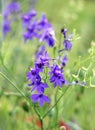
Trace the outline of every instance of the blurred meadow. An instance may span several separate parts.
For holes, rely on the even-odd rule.
[[[63,42],[62,36],[60,36],[61,30],[63,28],[67,28],[73,35],[73,39],[72,41],[73,45],[71,50],[68,55],[69,60],[67,65],[65,69],[66,78],[70,80],[77,80],[77,75],[79,74],[78,80],[83,82],[84,78],[84,72],[89,65],[86,79],[85,77],[86,87],[82,87],[78,85],[71,86],[67,91],[65,87],[64,86],[61,92],[60,89],[57,98],[63,92],[68,91],[60,101],[57,106],[56,111],[53,109],[44,120],[44,130],[69,130],[69,129],[62,128],[61,129],[57,123],[61,120],[65,122],[69,125],[71,130],[95,130],[95,88],[91,86],[90,81],[95,85],[94,77],[95,79],[95,73],[94,58],[90,59],[88,55],[92,52],[91,48],[93,45],[95,49],[95,0],[42,0],[44,1],[38,0],[17,0],[20,2],[22,11],[18,15],[18,19],[14,25],[12,25],[12,31],[5,37],[3,36],[2,29],[3,18],[2,17],[3,12],[5,9],[7,4],[12,1],[7,0],[0,0],[0,59],[0,72],[2,72],[15,84],[25,93],[29,96],[28,89],[29,91],[26,75],[29,70],[29,68],[33,66],[33,62],[35,58],[35,52],[37,51],[39,40],[35,39],[24,44],[23,37],[22,21],[20,15],[20,14],[25,13],[34,8],[37,12],[46,13],[47,18],[54,28],[56,37],[56,43]],[[35,114],[33,116],[31,110],[33,109],[27,101],[27,100],[22,97],[12,85],[10,82],[0,75],[0,130],[41,130],[41,125],[38,119]],[[47,92],[50,96],[52,100],[52,106],[54,103],[54,99],[53,95],[58,93],[51,88]],[[42,114],[48,110],[48,104],[42,108],[39,108]],[[50,47],[48,50],[52,56],[53,52]],[[90,79],[90,75],[94,75],[92,80]],[[93,52],[93,56],[95,56],[95,50]],[[31,103],[31,98],[30,101]]]

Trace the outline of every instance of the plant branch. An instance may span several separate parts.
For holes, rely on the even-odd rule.
[[[0,71],[0,75],[10,82],[11,85],[15,87],[18,92],[24,97],[26,98],[25,94],[12,82],[6,75],[1,72]]]

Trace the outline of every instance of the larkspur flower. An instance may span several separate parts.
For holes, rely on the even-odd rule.
[[[68,30],[66,29],[62,29],[61,32],[62,33],[64,37],[64,41],[63,44],[65,48],[61,50],[58,51],[60,52],[64,50],[68,50],[67,51],[71,50],[72,46],[71,39],[72,35],[69,35],[67,38],[67,34]]]
[[[66,29],[61,29],[61,32],[64,36],[65,39],[67,36],[67,34],[68,30]]]
[[[43,72],[44,67],[49,67],[49,62],[50,58],[47,52],[43,52],[45,53],[42,55],[41,54],[38,60],[37,60],[35,64],[35,68],[40,72]]]
[[[25,26],[26,31],[23,36],[24,36],[24,41],[26,42],[28,40],[32,40],[35,36],[35,38],[39,39],[40,43],[41,42],[45,41],[46,42],[48,46],[53,47],[55,44],[55,34],[53,28],[49,22],[48,21],[46,17],[46,15],[42,15],[42,17],[40,21],[37,19],[37,16],[36,12],[33,10],[32,11],[28,13],[22,17],[24,28]],[[35,15],[36,17],[34,17]]]
[[[14,17],[14,14],[18,14],[16,13],[20,12],[20,3],[18,2],[13,2],[9,4],[6,6],[6,8],[3,13],[3,27],[2,28],[4,36],[6,36],[6,34],[10,32],[12,29],[11,28],[13,27],[11,27],[16,18],[15,16],[13,20],[13,17],[10,17],[13,15]]]
[[[7,7],[7,10],[11,11],[9,12],[12,13],[18,13],[19,12],[21,7],[20,8],[20,3],[18,2],[14,2],[10,3]]]
[[[43,66],[47,66],[48,67],[49,66],[49,62],[50,58],[48,53],[47,52],[46,50],[43,55],[40,56],[40,58],[41,62],[45,65]]]
[[[32,18],[36,16],[36,14],[37,14],[35,10],[32,10],[28,13],[23,15],[22,18],[23,23],[24,27],[26,24],[28,26],[31,22]]]
[[[50,103],[50,101],[49,97],[41,93],[39,94],[34,94],[30,96],[30,97],[34,103],[39,102],[39,105],[42,106],[43,106],[45,102]]]
[[[49,45],[47,46],[53,47],[55,44],[55,40],[56,42],[55,37],[54,30],[52,28],[48,28],[43,34],[40,38],[40,42],[45,41],[47,41],[45,42]]]
[[[32,9],[33,10],[30,10],[29,14],[32,19],[34,17],[38,14],[37,13],[36,11]]]
[[[51,72],[49,74],[51,75],[50,82],[53,83],[54,83],[54,87],[58,86],[62,87],[63,84],[65,84],[65,80],[64,76],[62,72],[63,72],[59,67],[58,65],[53,65],[51,68]]]
[[[5,35],[11,31],[11,22],[7,20],[5,20],[3,24],[3,29],[2,27],[4,36],[7,36]]]
[[[35,81],[33,85],[33,87],[31,91],[37,90],[39,94],[40,93],[44,93],[44,90],[49,87],[46,83],[39,81]]]
[[[35,68],[40,72],[43,72],[44,66],[44,65],[41,61],[37,61],[35,64]]]
[[[68,62],[68,60],[67,55],[65,55],[62,60],[62,67],[65,67],[67,62]]]
[[[30,24],[29,25],[27,28],[27,33],[26,31],[23,35],[24,39],[25,44],[27,40],[33,40],[34,37],[38,37],[38,36],[36,32],[36,23],[37,21],[36,20],[34,21]]]
[[[34,68],[30,68],[30,70],[27,74],[27,79],[31,81],[31,84],[35,84],[33,83],[37,81],[38,82],[42,81],[41,80],[41,77],[39,75],[38,70]]]
[[[32,39],[31,35],[27,32],[24,32],[23,36],[24,38],[24,43],[28,42],[27,41],[27,40],[31,40]]]
[[[9,15],[10,15],[10,11],[9,10],[5,10],[3,13],[3,19],[6,20],[7,20]]]
[[[45,46],[43,45],[38,48],[38,52],[36,54],[36,59],[40,59],[38,58],[43,55],[45,51]]]
[[[30,24],[31,18],[29,14],[25,14],[22,16],[23,26],[29,25],[27,24]]]
[[[38,30],[45,30],[47,28],[51,28],[52,27],[50,23],[48,21],[45,14],[43,14],[40,21],[38,23]]]
[[[66,41],[65,39],[63,43],[64,45],[66,50],[71,50],[72,46],[72,44],[70,40],[66,39]]]
[[[44,89],[49,87],[47,84],[41,81],[41,78],[39,74],[37,69],[33,68],[30,68],[32,69],[28,72],[27,77],[27,78],[30,82],[31,83],[27,85],[32,86],[32,90],[31,91],[37,90],[39,93],[44,93]]]

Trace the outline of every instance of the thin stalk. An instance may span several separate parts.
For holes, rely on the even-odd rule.
[[[62,35],[60,32],[59,37],[59,43],[58,50],[60,50],[61,45],[61,41]]]
[[[16,79],[9,69],[8,69],[4,63],[2,61],[2,65],[6,71],[7,71],[9,76],[12,78],[14,78],[12,79],[16,82]],[[16,83],[19,88],[20,85],[17,83]]]
[[[43,115],[43,120],[51,110],[55,107],[56,107],[56,106],[64,95],[64,98],[67,92],[68,94],[69,89],[68,91],[69,88],[67,88],[66,92],[64,93],[62,93],[62,94],[58,99],[54,105]]]
[[[43,125],[43,119],[40,119],[41,123],[41,130],[44,130]]]
[[[40,121],[41,125],[41,130],[44,130],[43,125],[43,119],[39,112],[34,105],[34,109]]]
[[[58,105],[56,105],[55,108],[55,123],[57,123],[58,115]],[[55,104],[57,101],[58,89],[59,88],[57,88],[55,96]]]
[[[57,105],[60,100],[64,95],[64,92],[58,99],[54,105],[43,115],[43,120],[51,110]]]
[[[25,94],[12,82],[6,75],[1,72],[0,71],[0,75],[10,82],[11,85],[15,87],[15,88],[22,96],[26,98]]]
[[[32,101],[31,103],[29,98],[30,97],[28,97],[15,85],[6,75],[1,72],[0,71],[0,75],[6,79],[7,80],[8,80],[11,85],[15,87],[15,89],[19,92],[21,96],[25,98],[31,105],[33,107]],[[33,111],[31,111],[32,113],[33,116]]]
[[[20,93],[8,92],[7,92],[2,93],[6,96],[16,96],[21,97],[23,95],[18,94]]]
[[[47,130],[51,129],[51,117],[49,115],[49,120],[48,125],[46,129]]]

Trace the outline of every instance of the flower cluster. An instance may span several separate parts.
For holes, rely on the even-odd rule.
[[[42,48],[39,49],[37,55],[39,56],[36,59],[34,66],[34,68],[30,68],[30,70],[27,74],[27,79],[31,82],[27,85],[32,86],[31,92],[37,91],[39,93],[37,94],[33,94],[32,93],[31,98],[33,102],[37,102],[38,101],[41,107],[42,106],[44,105],[44,102],[50,103],[50,101],[49,97],[44,94],[46,88],[49,88],[48,84],[45,82],[44,81],[44,76],[41,75],[44,75],[44,71],[46,68],[48,72],[47,73],[47,77],[49,80],[51,84],[53,84],[54,87],[58,87],[57,86],[61,87],[65,84],[67,83],[64,76],[63,72],[64,72],[61,67],[61,65],[64,66],[65,66],[67,61],[67,57],[65,55],[63,59],[63,60],[60,66],[58,64],[54,64],[53,60],[50,57],[47,52],[47,51],[44,50],[44,53],[42,49],[42,53],[39,53],[43,47],[42,45]]]
[[[49,84],[51,84],[51,86],[57,87],[61,87],[61,89],[64,85],[68,85],[77,84],[83,86],[86,84],[84,82],[82,83],[74,81],[72,83],[68,82],[65,78],[64,72],[64,68],[66,65],[68,61],[67,53],[70,51],[72,47],[71,38],[72,37],[71,35],[67,37],[67,29],[62,29],[61,32],[64,38],[63,45],[65,47],[57,52],[58,57],[55,59],[50,57],[47,51],[46,50],[46,43],[45,45],[41,45],[38,49],[38,51],[36,54],[36,59],[34,64],[34,68],[30,68],[30,70],[27,75],[27,79],[30,81],[29,86],[31,86],[31,90],[32,94],[30,97],[34,103],[39,102],[39,106],[43,106],[45,102],[50,103],[50,99],[49,97],[45,95],[45,90],[50,87],[49,86],[47,81],[49,81]],[[36,17],[37,15],[37,13],[33,10],[27,14],[23,16],[23,26],[25,26],[27,31],[28,32],[24,33],[24,37],[25,41],[30,40],[31,40],[35,37],[39,39],[40,43],[41,41],[45,41],[50,47],[53,47],[55,43],[54,32],[54,31],[51,25],[46,18],[45,14],[44,16],[43,14],[41,21],[38,21]],[[59,53],[63,51],[66,54],[62,55]],[[38,92],[35,95],[34,91]]]
[[[44,105],[44,102],[50,103],[50,100],[48,96],[44,95],[44,93],[45,89],[49,87],[47,83],[43,82],[42,77],[40,75],[42,71],[43,73],[44,68],[49,66],[49,58],[47,52],[44,52],[44,55],[39,57],[39,60],[35,62],[35,67],[30,69],[30,70],[27,75],[27,79],[31,81],[30,82],[29,86],[32,86],[32,91],[31,89],[32,92],[36,90],[38,93],[36,94],[31,95],[31,98],[33,102],[37,102],[38,101],[41,107],[42,106]]]
[[[57,64],[58,60],[56,59],[53,59],[50,57],[46,50],[46,49],[45,45],[43,45],[38,48],[38,52],[36,54],[36,58],[34,66],[34,68],[30,68],[30,70],[27,74],[27,79],[31,82],[27,85],[32,86],[31,91],[33,93],[30,98],[31,98],[34,103],[37,102],[39,102],[39,105],[42,106],[44,105],[44,102],[50,103],[50,101],[49,97],[45,95],[45,89],[49,88],[48,84],[44,81],[44,71],[46,68],[47,72],[46,75],[50,82],[54,87],[59,87],[57,86],[61,87],[66,84],[67,84],[67,81],[65,80],[63,68],[64,68],[68,60],[67,55],[65,55],[62,59],[61,61],[60,59],[60,65]],[[34,94],[34,92],[35,91],[38,93]],[[57,62],[55,63],[54,64],[54,60]]]
[[[27,40],[33,40],[33,38],[35,38],[39,39],[39,42],[41,42],[45,41],[48,45],[48,46],[53,47],[55,44],[55,36],[53,28],[47,19],[45,14],[42,15],[41,20],[38,20],[37,13],[35,10],[32,10],[30,11],[26,14],[25,14],[22,16],[23,26],[25,29],[25,31],[23,35],[24,39],[24,42],[27,42]]]
[[[13,18],[12,15],[13,17],[15,13],[15,15],[18,14],[20,11],[20,3],[18,2],[13,2],[8,5],[7,6],[3,14],[3,29],[2,27],[4,36],[6,36],[6,34],[10,32],[12,27],[11,26],[15,18],[16,20],[16,18],[15,16],[13,20]]]
[[[71,40],[72,36],[72,34],[70,34],[67,38],[67,34],[68,30],[66,29],[62,29],[61,32],[63,34],[64,38],[63,45],[64,45],[64,49],[58,51],[60,52],[64,50],[68,50],[67,51],[71,50],[72,46]]]

